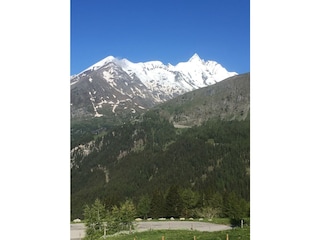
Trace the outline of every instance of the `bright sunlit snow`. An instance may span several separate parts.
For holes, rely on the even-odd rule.
[[[229,72],[216,61],[201,59],[199,55],[195,53],[187,62],[181,62],[176,65],[169,64],[165,65],[160,61],[151,61],[134,63],[126,59],[118,59],[112,56],[109,56],[103,59],[76,76],[72,76],[72,80],[71,85],[81,82],[77,79],[89,75],[86,71],[100,69],[103,79],[116,91],[122,95],[132,98],[136,96],[143,98],[147,98],[145,87],[152,96],[154,102],[161,102],[190,91],[211,85],[232,76],[237,75],[237,72]],[[121,70],[121,69],[127,73],[133,82],[138,78],[143,84],[132,85],[126,91],[123,86],[129,86],[127,77],[122,83],[117,76]],[[96,109],[106,102],[102,100],[98,105],[95,98],[96,91],[89,92],[91,102],[94,108],[95,116],[100,116]],[[117,96],[113,94],[111,96],[118,102],[109,102],[112,107],[112,112],[114,112],[122,100],[117,100]],[[116,70],[113,66],[106,68],[105,66],[112,61],[120,69]],[[87,80],[92,83],[94,79],[91,77]],[[143,109],[142,105],[137,107]],[[105,97],[109,99],[109,95]]]

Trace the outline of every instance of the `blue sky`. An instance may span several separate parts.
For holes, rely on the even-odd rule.
[[[244,73],[250,71],[250,0],[162,0],[121,0],[71,0],[70,29],[71,33],[70,38],[70,60],[71,74],[76,74],[102,59],[110,55],[121,58],[126,58],[133,62],[142,62],[154,60],[160,60],[165,64],[170,63],[174,65],[182,61],[186,61],[196,52],[203,60],[215,60],[229,71]]]
[[[192,4],[182,0],[177,4],[166,2],[167,9],[157,6],[159,10],[145,16],[151,16],[147,22],[142,22],[141,27],[156,21],[160,25],[168,21],[169,27],[162,30],[163,36],[149,29],[135,28],[136,24],[142,21],[144,9],[138,1],[104,0],[110,2],[109,7],[94,9],[95,1],[89,0],[87,6],[80,7],[81,0],[76,0],[78,7],[83,9],[75,20],[81,15],[86,24],[79,21],[79,27],[73,28],[73,45],[69,47],[70,19],[69,1],[18,0],[14,1],[0,1],[1,42],[0,47],[2,90],[0,96],[2,115],[1,121],[2,151],[3,160],[1,167],[9,170],[1,172],[0,183],[11,182],[0,189],[11,198],[2,198],[1,217],[8,222],[16,221],[16,214],[27,215],[31,220],[20,226],[20,231],[41,239],[47,232],[47,221],[37,221],[48,217],[57,224],[58,231],[51,231],[52,239],[69,238],[70,228],[60,217],[68,219],[70,210],[65,200],[70,196],[69,182],[70,156],[70,47],[72,51],[72,68],[75,72],[110,54],[124,56],[133,61],[141,61],[158,58],[164,62],[184,61],[196,50],[203,59],[216,59],[229,70],[242,71],[237,67],[249,68],[249,48],[248,9],[242,1],[211,0],[209,5],[226,3],[227,19],[223,13],[219,18],[230,32],[231,37],[206,40],[204,35],[222,28],[214,24],[221,11],[199,6],[207,4],[200,0],[195,0],[195,6],[185,15],[176,10],[178,5],[188,7]],[[320,181],[319,168],[319,142],[317,138],[320,134],[319,113],[319,68],[320,44],[319,26],[320,18],[318,2],[313,0],[297,1],[285,1],[271,0],[267,1],[251,0],[250,43],[251,95],[250,104],[251,112],[250,119],[252,172],[251,191],[251,216],[257,223],[250,233],[254,239],[273,239],[275,231],[279,239],[314,239],[314,231],[307,231],[311,221],[318,222],[320,196],[314,186]],[[122,34],[115,26],[127,29],[133,26],[135,31],[144,34],[149,31],[163,40],[168,31],[176,33],[166,39],[168,47],[159,42],[150,42],[150,36],[144,35],[144,44],[119,38]],[[45,197],[45,201],[34,201],[34,197],[23,199],[28,208],[16,203],[21,197],[21,192],[11,190],[14,188],[28,188],[28,192],[39,199]],[[303,206],[300,212],[310,221],[301,221],[295,231],[282,231],[296,225],[297,211],[291,211],[298,206]],[[16,226],[8,223],[0,233],[9,239]],[[105,14],[109,17],[109,24],[99,28],[96,21]],[[274,231],[265,231],[265,226],[278,219]],[[44,155],[51,171],[37,171],[43,165]],[[108,27],[118,34],[101,39]],[[29,136],[17,149],[17,136]],[[186,36],[186,30],[178,28],[186,22],[191,32]],[[228,24],[234,14],[244,13],[246,21],[237,16]],[[43,179],[47,187],[39,189],[38,185],[39,179]],[[101,12],[89,22],[91,12]],[[273,151],[265,151],[265,147],[272,142]],[[40,231],[32,231],[36,220]],[[202,25],[195,28],[197,19],[201,19]],[[49,155],[48,146],[57,146]],[[143,38],[133,34],[132,39],[136,41]],[[121,3],[122,10],[111,7]],[[181,17],[175,20],[170,11]],[[20,127],[22,116],[29,116],[23,118],[24,127]],[[47,208],[51,203],[59,208]],[[84,45],[94,42],[90,49]],[[139,51],[142,47],[148,50],[137,52],[135,45]],[[60,126],[53,130],[47,128],[51,126]],[[192,30],[196,37],[190,40]],[[210,19],[209,23],[203,23],[203,19]],[[38,151],[33,151],[35,141]],[[282,195],[275,202],[274,196]],[[26,162],[26,154],[32,155]],[[46,209],[46,211],[34,211],[34,209]],[[280,215],[274,219],[274,211]],[[203,25],[211,30],[202,30]],[[200,8],[203,13],[197,17]],[[14,176],[9,169],[15,169]],[[61,198],[51,197],[63,194]],[[24,180],[16,179],[17,174]],[[298,141],[306,138],[310,141]],[[259,194],[263,188],[265,194]],[[150,0],[154,5],[157,0]],[[95,45],[101,50],[94,50]],[[14,161],[9,161],[14,154]],[[286,194],[282,194],[285,186]],[[100,33],[93,34],[99,29]],[[161,17],[154,20],[161,13]],[[166,46],[166,51],[161,51]]]

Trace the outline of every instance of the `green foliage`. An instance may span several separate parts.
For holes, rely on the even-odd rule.
[[[109,236],[108,239],[113,240],[130,240],[134,239],[139,240],[162,239],[163,236],[167,240],[173,239],[176,240],[185,240],[189,239],[206,240],[225,240],[227,235],[230,240],[237,239],[246,240],[250,240],[250,227],[243,228],[236,228],[231,230],[215,232],[202,232],[198,231],[180,230],[160,230],[146,231],[132,234],[115,236]]]
[[[240,198],[233,192],[232,192],[228,194],[227,195],[224,200],[223,209],[224,214],[231,219],[233,224],[238,225],[240,224],[240,220],[243,219],[248,216],[249,209],[249,205],[244,199]]]
[[[84,210],[84,217],[86,228],[86,239],[96,239],[104,235],[105,232],[108,232],[108,234],[112,234],[119,231],[124,230],[133,229],[133,225],[132,223],[135,217],[136,213],[135,206],[131,200],[127,200],[119,206],[113,206],[111,211],[106,211],[105,206],[103,206],[100,200],[96,199],[92,205],[85,205]]]
[[[166,212],[165,211],[165,199],[163,193],[159,190],[154,190],[152,196],[150,206],[150,217],[155,218],[164,217]]]
[[[137,215],[145,219],[147,218],[149,213],[150,213],[151,207],[151,200],[149,196],[145,194],[146,195],[142,195],[139,199],[139,201],[137,205]]]
[[[183,202],[178,191],[178,186],[176,185],[174,185],[169,188],[169,191],[166,197],[165,203],[166,217],[172,217],[176,218],[182,215],[183,203]]]
[[[124,229],[128,229],[133,226],[132,223],[132,222],[136,215],[136,210],[134,205],[132,201],[130,200],[126,200],[124,203],[120,204],[120,207],[114,206],[112,210],[112,214],[117,221],[119,221],[119,224],[123,226],[121,227]]]
[[[249,216],[248,206],[250,199],[250,176],[247,172],[250,168],[250,121],[219,121],[211,120],[199,126],[177,132],[170,122],[160,117],[159,113],[148,111],[140,122],[134,122],[106,128],[101,136],[95,139],[95,149],[87,155],[77,158],[75,162],[80,166],[71,169],[71,207],[72,211],[71,218],[84,218],[80,215],[85,204],[93,204],[96,198],[103,199],[110,211],[113,206],[117,206],[128,198],[132,199],[137,211],[137,216],[158,218],[172,215],[188,217],[200,212],[201,214],[232,217]],[[178,195],[169,189],[175,185]],[[223,206],[222,195],[226,201],[228,205]],[[149,196],[150,204],[147,199],[142,199],[142,196]],[[236,198],[241,207],[234,204]],[[233,192],[234,196],[225,194]],[[175,196],[169,198],[169,193]]]
[[[75,121],[71,121],[71,130],[70,134],[71,138],[71,149],[81,144],[84,144],[93,140],[99,135],[101,136],[102,135],[115,124],[114,121],[110,121],[109,119],[105,117],[100,117],[102,118],[95,118],[87,120]]]
[[[93,237],[100,236],[98,235],[102,236],[103,234],[103,223],[106,219],[106,214],[105,209],[100,200],[96,199],[94,203],[90,207],[89,205],[85,205],[84,210],[84,214],[86,229],[86,236],[90,239]]]
[[[206,121],[210,119],[231,121],[236,120],[250,120],[250,110],[249,106],[250,98],[250,73],[235,76],[210,86],[186,93],[164,103],[156,106],[155,109],[159,109],[161,115],[173,121],[178,125],[193,126]]]
[[[200,200],[200,196],[199,192],[194,191],[190,188],[184,188],[186,189],[181,189],[179,193],[182,201],[182,216],[185,217],[193,217],[194,215],[194,210],[198,204]]]

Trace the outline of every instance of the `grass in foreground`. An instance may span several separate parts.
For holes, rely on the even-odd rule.
[[[202,232],[198,231],[178,230],[155,230],[137,233],[133,233],[128,235],[108,236],[108,239],[115,240],[173,240],[225,240],[228,233],[228,240],[250,240],[250,227],[245,227],[243,228],[237,228],[230,230],[215,232]]]

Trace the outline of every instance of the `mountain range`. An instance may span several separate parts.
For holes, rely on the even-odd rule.
[[[188,207],[188,212],[180,212],[179,216],[198,216],[198,211],[207,211],[209,207],[215,210],[216,216],[229,217],[230,202],[234,202],[235,208],[241,208],[237,204],[241,202],[248,206],[250,199],[250,73],[240,74],[229,72],[215,61],[205,61],[195,54],[188,61],[179,63],[175,66],[157,61],[134,63],[126,59],[120,59],[110,56],[98,62],[76,75],[71,76],[71,145],[70,154],[71,188],[71,219],[82,218],[85,204],[92,204],[97,198],[101,199],[108,209],[128,199],[132,199],[137,209],[143,199],[149,199],[149,203],[143,205],[150,208],[146,216],[156,217],[173,216],[167,211],[171,189],[179,189],[179,194],[186,192],[198,196],[193,205]]]
[[[194,54],[187,62],[181,62],[175,65],[167,64],[166,65],[159,61],[153,61],[134,63],[126,59],[119,59],[112,56],[107,57],[86,69],[78,74],[71,76],[71,119],[86,119],[94,117],[108,116],[109,117],[114,116],[118,118],[127,116],[134,117],[159,104],[188,92],[214,84],[232,76],[239,75],[235,72],[229,72],[217,62],[210,60],[206,61],[200,58],[198,54]]]
[[[232,76],[211,85],[190,91],[158,104],[139,114],[122,122],[109,121],[109,116],[92,117],[81,121],[71,121],[71,218],[83,218],[83,209],[86,204],[93,203],[96,198],[102,199],[105,205],[110,207],[131,198],[137,206],[142,197],[146,197],[151,200],[151,205],[159,212],[150,211],[147,216],[158,217],[166,216],[161,204],[156,201],[166,198],[170,187],[177,186],[183,191],[189,189],[194,193],[202,197],[198,199],[194,209],[201,209],[205,206],[220,209],[219,205],[212,199],[218,197],[227,203],[235,196],[237,201],[242,199],[249,204],[250,198],[250,73]],[[110,111],[116,120],[119,116],[121,108],[116,107],[114,113]],[[93,65],[93,69],[85,71],[97,71]],[[222,211],[219,216],[227,216]]]

